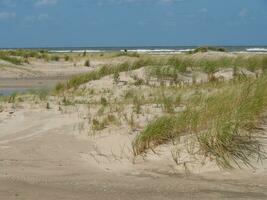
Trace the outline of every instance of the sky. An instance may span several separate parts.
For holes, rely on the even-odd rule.
[[[21,47],[83,47],[114,46],[157,46],[210,45],[267,45],[267,0],[0,0],[0,47],[4,48]]]

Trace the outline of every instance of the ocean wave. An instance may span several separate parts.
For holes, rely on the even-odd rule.
[[[195,49],[178,49],[180,50],[174,49],[131,49],[126,51],[130,52],[143,53],[169,53],[167,54],[172,53],[180,53],[192,51]],[[123,52],[126,50],[121,50],[119,51]]]
[[[83,52],[90,53],[102,53],[107,51],[101,50],[51,50],[48,52],[55,53],[85,53]]]
[[[246,49],[246,51],[251,52],[267,52],[267,48],[250,48]]]

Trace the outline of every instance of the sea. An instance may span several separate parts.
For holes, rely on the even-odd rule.
[[[95,53],[116,52],[124,52],[126,49],[128,53],[129,52],[145,53],[150,54],[176,54],[188,52],[193,50],[197,48],[199,46],[137,46],[133,47],[129,46],[124,46],[120,47],[53,47],[25,48],[22,49],[32,49],[47,50],[50,52],[55,53],[80,53],[84,52],[91,53]],[[228,50],[228,52],[239,53],[267,53],[267,46],[217,46],[223,48],[224,48]],[[2,50],[4,50],[21,49],[22,48],[2,48]]]

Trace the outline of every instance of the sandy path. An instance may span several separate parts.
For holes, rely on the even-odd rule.
[[[73,116],[64,114],[51,110],[46,111],[34,110],[28,110],[20,110],[11,115],[2,113],[0,117],[0,199],[7,200],[11,199],[26,200],[57,200],[59,199],[70,200],[105,199],[138,199],[267,199],[267,174],[265,170],[261,171],[250,171],[216,172],[197,175],[193,175],[161,173],[156,171],[139,169],[134,167],[121,171],[123,172],[104,170],[83,159],[81,155],[88,154],[94,150],[94,145],[92,140],[79,139],[76,135],[78,131],[73,128],[77,122]]]

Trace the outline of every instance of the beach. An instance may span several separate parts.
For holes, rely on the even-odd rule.
[[[57,53],[59,59],[55,61],[32,57],[29,62],[17,65],[2,60],[0,71],[0,90],[1,95],[0,109],[0,199],[22,199],[33,200],[37,198],[45,200],[70,199],[178,199],[259,199],[266,199],[267,162],[262,153],[257,151],[255,156],[249,157],[257,150],[248,148],[247,157],[231,161],[231,152],[243,152],[243,149],[231,149],[229,156],[229,166],[210,151],[203,148],[200,138],[196,137],[204,130],[214,130],[213,124],[225,122],[222,117],[224,115],[236,122],[235,108],[246,106],[250,109],[238,113],[247,124],[236,125],[240,131],[246,126],[254,134],[246,142],[256,149],[260,147],[264,153],[267,149],[267,127],[264,103],[253,109],[249,106],[262,101],[254,101],[254,97],[265,99],[265,54],[239,54],[209,51],[191,54],[183,53],[178,55],[164,54],[109,53],[67,54],[70,58],[66,61],[66,53]],[[251,125],[254,121],[247,117],[247,111],[257,119],[256,128]],[[249,140],[254,137],[260,142],[261,146]],[[246,87],[254,89],[248,90],[256,93],[243,93]],[[190,114],[192,120],[186,121],[186,112]],[[209,104],[214,99],[222,104]],[[178,135],[168,135],[170,131],[176,134]],[[228,142],[224,144],[233,147]],[[50,53],[51,58],[55,53]],[[163,125],[167,121],[169,125]]]

